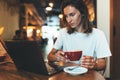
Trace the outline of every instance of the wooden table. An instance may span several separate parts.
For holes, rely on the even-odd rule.
[[[37,74],[24,71],[18,71],[13,63],[3,63],[5,64],[0,64],[0,80],[105,80],[103,76],[97,72],[93,70],[88,71],[86,74],[75,76],[70,75],[64,72],[62,72],[55,74],[51,76],[48,76]]]

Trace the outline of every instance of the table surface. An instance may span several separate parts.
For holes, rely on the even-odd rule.
[[[90,70],[86,73],[81,75],[73,76],[68,74],[64,72],[62,72],[55,74],[51,76],[47,76],[33,73],[24,71],[21,71],[17,70],[16,65],[15,67],[14,63],[2,63],[4,64],[0,64],[0,79],[3,80],[105,80],[103,76],[99,73],[97,71],[91,70]]]

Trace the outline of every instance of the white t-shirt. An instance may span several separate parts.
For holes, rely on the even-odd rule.
[[[103,32],[104,31],[98,30],[100,29],[93,28],[93,29],[92,33],[88,34],[82,33],[77,32],[70,34],[67,33],[67,29],[65,28],[64,28],[60,30],[60,33],[58,37],[54,46],[55,49],[60,50],[62,49],[64,51],[76,51],[81,50],[83,53],[83,55],[92,56],[99,58],[102,58],[111,56],[111,54],[107,41]]]

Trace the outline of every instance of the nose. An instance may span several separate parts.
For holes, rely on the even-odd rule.
[[[67,17],[67,19],[66,19],[69,24],[72,20],[71,17]]]

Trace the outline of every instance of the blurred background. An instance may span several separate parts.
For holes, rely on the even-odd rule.
[[[1,14],[2,14],[1,18],[3,18],[0,22],[6,29],[4,29],[3,36],[2,34],[4,40],[12,39],[15,34],[15,31],[20,29],[21,30],[26,31],[27,38],[30,40],[37,39],[45,39],[50,38],[55,39],[58,35],[59,29],[65,27],[63,23],[62,22],[62,16],[60,6],[63,0],[0,0],[1,8],[1,10],[3,10]],[[95,4],[96,6],[96,0],[84,0],[89,9],[90,19],[90,20],[92,24],[96,24],[96,19],[95,15],[96,13],[96,9]],[[6,14],[2,13],[5,12],[6,12]],[[9,28],[9,32],[8,30]]]

